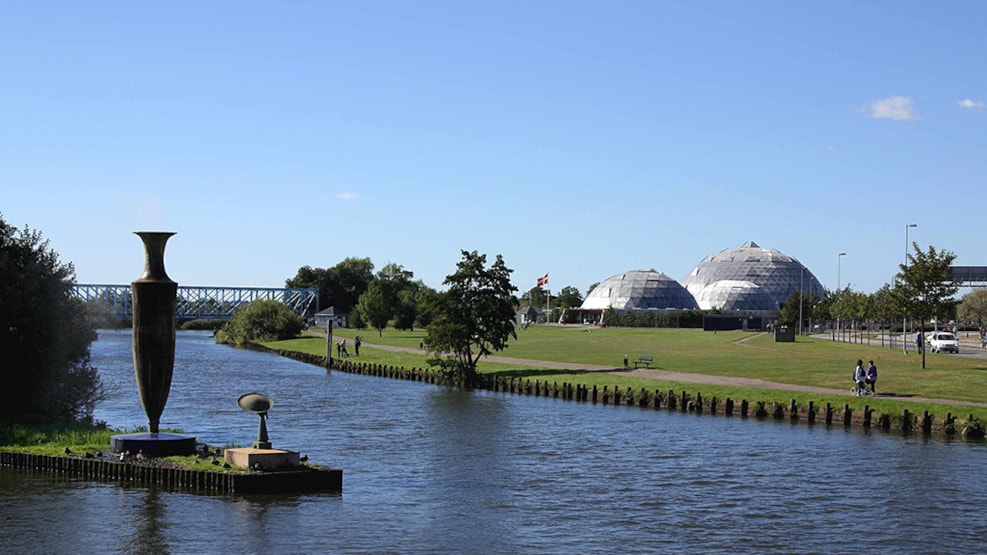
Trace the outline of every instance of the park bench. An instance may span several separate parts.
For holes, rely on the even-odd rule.
[[[640,356],[638,359],[634,361],[634,367],[637,368],[644,366],[650,369],[653,362],[654,356]]]

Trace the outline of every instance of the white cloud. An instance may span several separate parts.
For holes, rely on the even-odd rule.
[[[355,200],[361,198],[357,193],[346,191],[338,193],[337,198],[345,200]]]
[[[871,118],[880,119],[884,118],[902,121],[916,120],[919,119],[914,111],[912,101],[909,97],[899,96],[891,96],[886,98],[875,100],[869,103],[865,110],[866,115]]]
[[[963,108],[972,110],[985,108],[985,102],[980,102],[974,101],[970,99],[964,99],[957,102],[958,105]]]

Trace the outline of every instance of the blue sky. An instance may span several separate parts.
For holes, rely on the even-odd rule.
[[[905,255],[905,224],[916,223],[908,239],[956,252],[958,265],[987,265],[981,218],[987,198],[987,2],[840,1],[424,2],[9,2],[0,6],[0,210],[8,224],[39,229],[84,283],[128,283],[141,274],[144,253],[134,230],[176,230],[167,250],[168,275],[183,285],[280,286],[302,266],[331,267],[347,256],[370,257],[378,268],[395,261],[437,289],[466,249],[504,257],[521,292],[547,272],[553,292],[568,284],[581,289],[627,269],[654,269],[681,281],[702,258],[750,240],[798,258],[830,289],[838,280],[868,294],[892,279]]]

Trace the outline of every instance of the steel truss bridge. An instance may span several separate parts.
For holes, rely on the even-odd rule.
[[[983,266],[951,266],[950,268],[954,282],[959,285],[973,287],[982,287],[987,286],[987,267]]]
[[[311,288],[208,287],[200,286],[179,286],[177,293],[177,319],[229,319],[238,308],[257,300],[273,300],[283,303],[300,316],[307,317],[318,311],[318,289]],[[105,304],[113,315],[120,318],[132,318],[132,301],[130,285],[75,284],[73,288],[73,295],[87,303],[98,302]]]

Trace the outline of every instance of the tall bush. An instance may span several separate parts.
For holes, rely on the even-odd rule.
[[[75,277],[73,265],[59,261],[58,255],[42,237],[41,233],[27,228],[18,230],[4,222],[0,215],[0,352],[3,362],[0,366],[0,376],[4,381],[5,401],[0,406],[0,419],[23,422],[69,423],[75,421],[91,421],[93,410],[103,393],[97,370],[90,364],[90,344],[97,337],[83,302],[73,297],[71,291]]]
[[[284,340],[296,337],[301,333],[304,324],[303,319],[284,304],[274,300],[257,300],[237,310],[231,319],[216,335],[217,342],[239,345],[244,345],[251,342]]]

